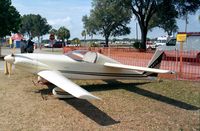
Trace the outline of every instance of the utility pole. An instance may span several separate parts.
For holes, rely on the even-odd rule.
[[[185,32],[187,32],[187,26],[189,22],[188,19],[188,13],[186,13],[185,18]]]
[[[138,41],[138,25],[136,21],[136,41]]]

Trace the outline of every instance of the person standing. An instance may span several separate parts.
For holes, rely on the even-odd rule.
[[[21,53],[27,53],[27,49],[26,51],[27,47],[27,43],[25,39],[22,39],[20,45]]]
[[[11,37],[10,36],[9,41],[10,48],[12,48],[13,41]]]
[[[30,37],[28,41],[28,43],[26,51],[29,53],[33,53],[34,49],[34,42],[32,41],[32,37]]]

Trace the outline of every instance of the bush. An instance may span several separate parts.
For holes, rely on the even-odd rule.
[[[133,42],[133,47],[137,49],[141,48],[140,47],[141,42],[135,42],[134,44]]]
[[[90,47],[99,47],[101,45],[94,43],[91,42],[90,45]]]

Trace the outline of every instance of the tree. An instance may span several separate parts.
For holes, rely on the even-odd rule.
[[[69,37],[70,39],[70,31],[66,28],[63,26],[59,28],[57,32],[57,36],[59,40],[60,38],[64,44],[65,39],[67,39],[67,44],[68,42]]]
[[[121,5],[121,1],[124,1],[122,0],[93,0],[92,3],[93,8],[90,12],[90,16],[83,16],[83,18],[82,20],[84,24],[84,27],[89,34],[95,34],[97,33],[102,35],[105,39],[106,46],[108,46],[109,38],[111,36],[120,36],[125,35],[130,33],[130,28],[126,26],[130,21],[132,15],[130,10],[129,10],[125,7]]]
[[[85,15],[84,17],[83,15],[82,22],[83,20],[85,30],[87,35],[91,37],[91,39],[93,39],[93,35],[96,35],[95,26],[96,26],[90,18],[90,21],[87,15]]]
[[[172,6],[174,5],[174,6],[180,17],[188,13],[193,13],[198,9],[200,5],[200,1],[198,0],[193,0],[189,1],[183,0],[146,0],[124,0],[123,3],[125,6],[130,8],[137,19],[138,22],[141,30],[141,48],[146,50],[146,39],[149,28],[149,23],[153,16],[158,12],[162,10],[163,9],[158,7],[164,7],[166,3]],[[162,13],[169,13],[167,12],[172,10],[170,10],[167,11]]]
[[[77,47],[79,43],[80,45],[81,41],[78,39],[80,38],[75,38],[72,40],[72,44],[76,44]]]
[[[56,29],[52,29],[48,32],[51,34],[57,35],[57,31],[58,32]]]
[[[86,30],[83,30],[81,34],[82,36],[83,38],[84,36],[84,41],[86,41],[86,34],[87,36]]]
[[[20,16],[21,17],[19,13],[14,6],[11,5],[11,0],[0,0],[0,38],[1,38],[7,35],[11,35],[11,32],[15,32],[14,33],[18,32],[19,27],[21,20]]]
[[[30,36],[33,37],[37,37],[38,39],[39,40],[41,36],[47,34],[51,28],[51,27],[47,22],[46,18],[42,18],[38,13],[38,15],[32,14],[27,14],[29,15],[24,15],[22,18],[22,22],[21,26],[20,31],[22,34],[27,34],[30,38]]]
[[[37,37],[39,42],[40,38],[40,37],[48,33],[51,28],[52,28],[47,22],[46,18],[42,18],[39,14],[35,16],[33,20],[34,24],[33,25],[32,37]]]
[[[172,35],[173,32],[177,32],[178,31],[178,27],[176,23],[176,19],[178,18],[178,13],[175,8],[175,5],[171,5],[172,1],[170,0],[166,1],[165,1],[158,7],[159,9],[159,11],[154,14],[151,19],[149,23],[149,25],[148,29],[150,29],[150,30],[155,27],[159,27],[163,29],[164,29],[164,30],[169,36]]]
[[[25,34],[23,35],[28,35],[30,37],[32,34],[32,30],[34,29],[32,29],[34,22],[33,24],[33,19],[34,15],[32,14],[28,14],[30,15],[23,15],[22,17],[22,21],[20,29],[20,33]]]
[[[81,34],[82,36],[83,38],[84,36],[84,42],[86,45],[86,37],[87,35],[86,30],[83,30]]]
[[[164,29],[165,33],[166,31],[169,37],[170,36],[174,33],[178,31],[178,27],[176,23],[176,20],[175,19],[171,19],[171,20],[166,21],[158,26],[163,29]]]

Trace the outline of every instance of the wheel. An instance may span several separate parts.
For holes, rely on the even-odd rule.
[[[70,94],[57,87],[55,87],[52,91],[53,95],[54,95],[59,98],[62,99],[66,99],[73,98],[75,97]]]

